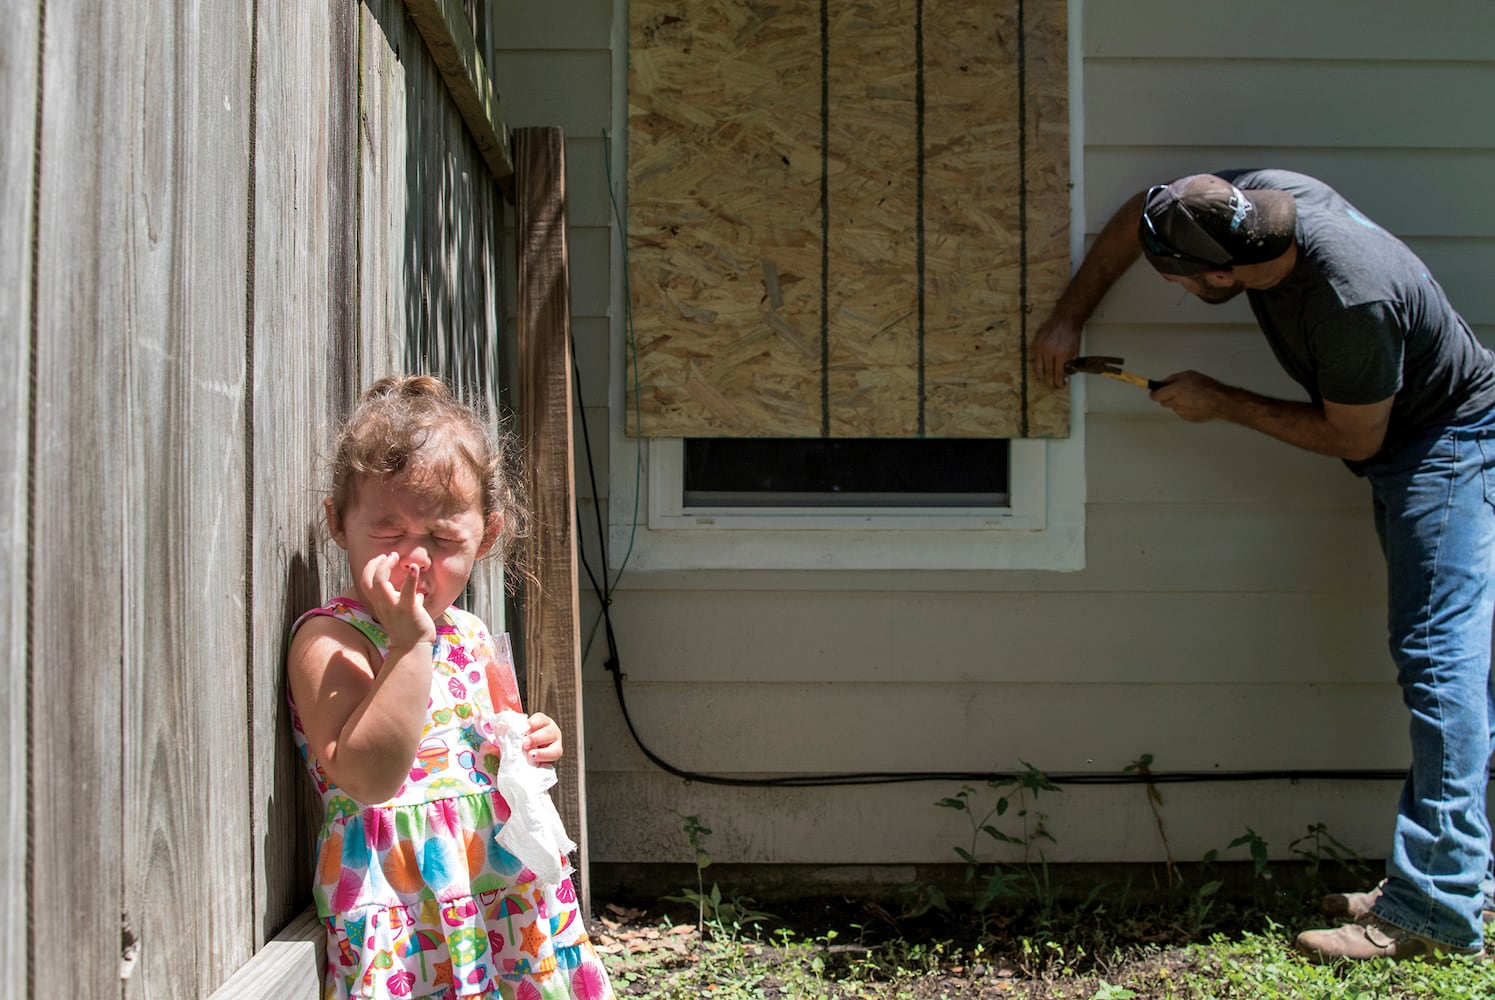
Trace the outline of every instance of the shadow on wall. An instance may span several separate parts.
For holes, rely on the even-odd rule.
[[[286,695],[286,666],[284,651],[277,670],[277,690],[271,720],[273,755],[270,761],[262,851],[265,862],[264,884],[296,887],[287,900],[287,912],[263,912],[261,931],[267,941],[310,904],[311,852],[321,818],[321,804],[296,750],[292,736],[291,708]],[[324,597],[319,551],[323,539],[314,521],[308,528],[304,552],[293,554],[287,565],[279,634],[289,637],[291,626],[302,613],[323,603]]]
[[[404,197],[401,245],[369,249],[368,256],[396,274],[377,275],[378,264],[361,263],[363,279],[401,283],[404,295],[390,294],[391,323],[398,314],[404,330],[364,330],[365,336],[389,335],[401,338],[394,355],[403,371],[433,373],[451,385],[461,398],[478,405],[502,423],[511,420],[515,405],[504,383],[517,355],[510,323],[509,263],[505,234],[506,200],[456,107],[416,25],[398,0],[363,0],[369,14],[364,31],[381,31],[389,52],[385,72],[402,83],[403,121],[361,131],[358,140],[369,144],[403,126],[403,177],[385,192],[391,201]],[[509,627],[522,664],[522,635],[511,625],[518,620],[515,607],[505,599],[502,569],[496,560],[487,560],[460,601],[495,627]],[[488,58],[486,19],[466,3],[467,26],[476,29],[478,49]],[[363,158],[397,153],[400,140],[391,136],[382,149],[363,149]],[[366,79],[363,101],[381,100]],[[377,117],[393,108],[361,108],[362,115]],[[365,53],[380,47],[364,42]],[[389,204],[391,215],[401,207]]]
[[[504,198],[454,105],[414,23],[397,0],[365,0],[372,20],[383,33],[404,81],[405,136],[403,281],[404,339],[401,363],[405,370],[435,373],[454,386],[464,398],[484,401],[492,412],[501,412],[500,363],[507,326],[503,234]],[[380,109],[365,109],[364,114],[377,114]],[[377,276],[365,273],[365,280],[377,280]]]

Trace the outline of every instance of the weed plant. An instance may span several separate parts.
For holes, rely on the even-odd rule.
[[[705,846],[705,839],[713,831],[702,824],[697,816],[675,813],[682,820],[682,827],[692,851],[696,874],[696,887],[684,887],[678,894],[661,897],[664,901],[685,903],[696,907],[698,934],[704,936],[709,927],[714,935],[734,937],[746,926],[755,925],[771,917],[768,913],[756,910],[750,897],[740,897],[733,894],[725,895],[718,884],[713,882],[709,893],[705,888],[704,872],[712,863],[711,857]]]
[[[1178,864],[1167,847],[1160,794],[1145,784],[1168,858],[1159,883],[1139,888],[1130,882],[1092,886],[1086,894],[1061,890],[1040,846],[1051,839],[1033,805],[1039,796],[1060,791],[1041,772],[1027,764],[1022,775],[981,788],[966,785],[934,805],[963,814],[969,833],[953,850],[962,867],[961,891],[947,896],[932,885],[910,890],[899,912],[856,899],[789,908],[781,918],[755,909],[752,900],[706,882],[708,828],[695,816],[680,817],[696,862],[696,885],[652,903],[653,923],[639,933],[695,932],[689,949],[631,949],[628,926],[601,935],[618,997],[646,1000],[819,1000],[993,1000],[1007,997],[1046,1000],[1495,1000],[1495,970],[1458,957],[1445,964],[1379,961],[1318,967],[1291,950],[1297,931],[1324,923],[1316,904],[1322,892],[1372,884],[1371,867],[1318,823],[1288,845],[1291,862],[1271,862],[1270,844],[1252,828],[1193,864]],[[992,853],[1021,848],[1021,860],[995,862]],[[1144,756],[1133,765],[1144,775],[1151,761]]]

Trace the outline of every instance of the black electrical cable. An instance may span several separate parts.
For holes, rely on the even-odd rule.
[[[768,777],[736,777],[701,773],[676,766],[661,758],[643,741],[628,711],[618,648],[610,613],[614,581],[609,581],[606,537],[601,515],[593,455],[584,407],[580,406],[581,381],[573,339],[572,364],[584,450],[591,487],[601,564],[600,580],[587,559],[584,546],[578,546],[580,560],[600,602],[602,623],[608,654],[603,666],[612,675],[619,708],[633,742],[649,761],[665,772],[688,782],[735,787],[804,788],[941,781],[1011,782],[1023,778],[1019,772],[979,771],[850,772]],[[1407,777],[1404,770],[1336,770],[1332,769],[1156,772],[1136,770],[1117,772],[1044,773],[1048,780],[1057,785],[1097,785],[1213,783],[1277,780],[1296,782],[1311,780],[1338,781],[1399,781]],[[582,514],[578,503],[578,525]]]

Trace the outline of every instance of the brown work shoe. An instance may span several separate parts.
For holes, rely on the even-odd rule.
[[[1317,963],[1326,964],[1341,959],[1356,961],[1375,958],[1444,960],[1450,955],[1472,955],[1478,960],[1484,959],[1483,949],[1461,949],[1437,943],[1386,922],[1373,913],[1367,913],[1352,923],[1333,928],[1305,931],[1296,938],[1295,946],[1298,951]]]

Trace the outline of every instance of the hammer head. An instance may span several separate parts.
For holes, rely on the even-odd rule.
[[[1080,356],[1065,362],[1063,368],[1064,374],[1073,374],[1077,372],[1103,374],[1116,374],[1122,371],[1121,366],[1124,359],[1120,357],[1110,356]]]

